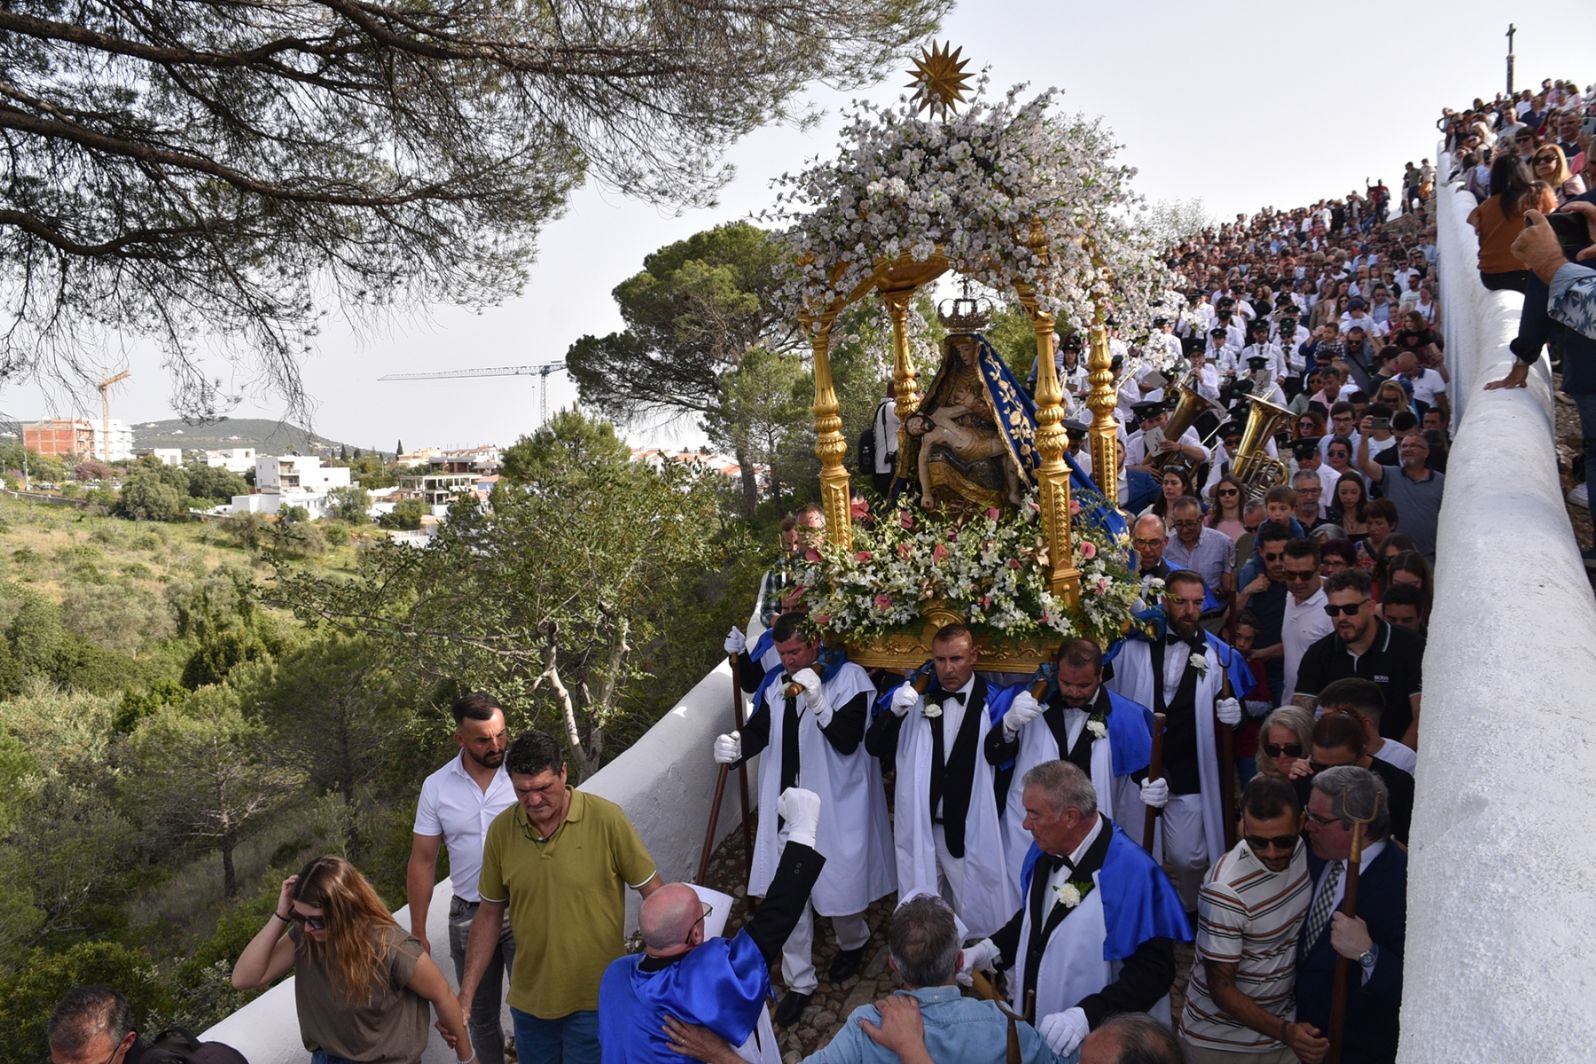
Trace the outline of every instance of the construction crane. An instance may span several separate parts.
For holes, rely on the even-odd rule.
[[[102,461],[108,462],[112,460],[112,449],[109,425],[109,413],[108,390],[110,386],[130,376],[130,371],[124,370],[113,376],[100,381],[97,386],[101,397],[102,415],[102,437],[101,444],[103,451],[100,457]]]
[[[551,374],[568,369],[564,362],[549,362],[535,365],[465,369],[433,372],[390,374],[380,377],[378,381],[431,380],[455,378],[513,376],[539,376],[539,427],[548,421],[548,378]]]

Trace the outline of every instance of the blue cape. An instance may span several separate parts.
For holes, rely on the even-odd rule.
[[[1243,655],[1210,632],[1200,629],[1209,645],[1214,649],[1217,659],[1229,673],[1233,690],[1237,699],[1244,699],[1251,694],[1256,686],[1256,682]],[[1153,632],[1151,638],[1138,627],[1133,626],[1128,636],[1116,642],[1104,656],[1104,663],[1108,664],[1119,654],[1127,639],[1135,639],[1145,642],[1154,642],[1164,639],[1167,633],[1167,619],[1161,607],[1136,613],[1136,620],[1151,625]]]
[[[670,1049],[663,1027],[665,1013],[687,1022],[707,1027],[736,1047],[750,1037],[771,994],[769,975],[763,958],[751,937],[741,931],[730,940],[718,937],[706,940],[680,960],[657,971],[642,971],[643,955],[635,954],[615,959],[604,972],[599,995],[599,1034],[604,1064],[639,1062],[679,1064],[683,1058]]]
[[[1113,773],[1117,776],[1128,775],[1146,768],[1150,765],[1152,716],[1151,711],[1132,700],[1109,691],[1111,710],[1107,719]],[[989,690],[988,703],[994,726],[1008,709],[1018,694],[1032,685],[1034,679],[994,691]],[[1047,668],[1049,687],[1042,701],[1047,702],[1057,695],[1056,677],[1053,669]],[[998,767],[1012,767],[1012,760]]]
[[[1105,961],[1123,961],[1132,955],[1141,944],[1152,938],[1164,937],[1183,942],[1192,940],[1193,932],[1186,918],[1181,900],[1168,876],[1141,847],[1130,841],[1119,827],[1110,823],[1108,828],[1112,833],[1097,880],[1103,906],[1106,931],[1103,954]],[[1041,850],[1033,843],[1024,860],[1021,876],[1021,897],[1028,897],[1030,879]]]

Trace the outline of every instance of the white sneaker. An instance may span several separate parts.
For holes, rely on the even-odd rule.
[[[1567,493],[1566,500],[1570,505],[1590,509],[1588,483],[1582,483],[1577,485]]]

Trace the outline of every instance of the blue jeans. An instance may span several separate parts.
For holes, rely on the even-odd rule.
[[[514,946],[506,911],[499,940],[479,985],[468,1020],[469,1031],[479,1064],[504,1064],[504,1051],[501,1014],[504,977],[513,964]],[[450,952],[458,982],[463,976],[464,960],[469,931],[478,905],[454,896],[451,901],[449,920]]]
[[[328,1054],[324,1051],[318,1050],[312,1053],[311,1060],[311,1064],[356,1064],[347,1060],[348,1059]]]
[[[578,1011],[554,1020],[541,1019],[511,1007],[511,1014],[518,1060],[522,1064],[600,1064],[597,1010]]]

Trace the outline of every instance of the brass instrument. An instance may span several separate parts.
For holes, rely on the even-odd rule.
[[[1179,397],[1175,407],[1168,417],[1162,431],[1164,439],[1177,442],[1187,429],[1191,428],[1204,412],[1212,412],[1223,421],[1229,416],[1228,410],[1221,404],[1207,399],[1197,392],[1195,375],[1191,375],[1173,387]],[[1178,459],[1180,464],[1186,464],[1185,456],[1176,449],[1148,457],[1148,464],[1160,469]]]
[[[1256,396],[1247,396],[1250,408],[1242,439],[1230,463],[1230,475],[1242,483],[1248,500],[1257,502],[1272,487],[1287,480],[1288,470],[1283,461],[1268,456],[1266,445],[1293,417],[1290,410]]]

